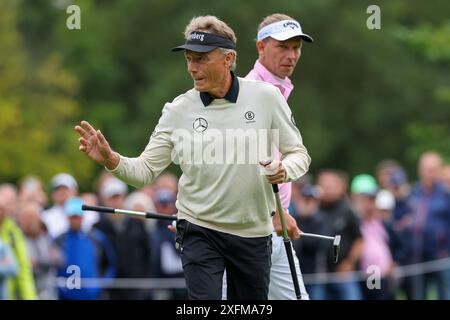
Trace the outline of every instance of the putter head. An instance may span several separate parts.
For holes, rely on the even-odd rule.
[[[338,260],[340,249],[341,236],[340,235],[336,235],[333,242],[333,246],[334,262],[337,263],[338,261]]]

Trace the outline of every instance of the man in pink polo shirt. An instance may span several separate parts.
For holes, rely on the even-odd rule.
[[[267,82],[276,86],[287,100],[293,88],[290,78],[301,55],[302,41],[313,42],[312,38],[308,35],[303,33],[299,22],[284,14],[272,14],[263,19],[259,26],[256,46],[259,56],[253,68],[245,78]],[[272,220],[275,228],[272,239],[273,246],[271,271],[270,275],[269,300],[295,300],[296,298],[287,256],[281,235],[281,226],[279,216],[277,213]],[[281,201],[284,211],[284,219],[290,239],[295,240],[299,238],[301,232],[297,225],[295,220],[287,211],[291,198],[291,183],[279,184]],[[302,299],[309,299],[303,281],[298,260],[294,251],[294,257],[301,291]],[[278,152],[278,159],[282,156]]]

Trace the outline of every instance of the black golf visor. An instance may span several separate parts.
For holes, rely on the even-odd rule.
[[[224,37],[217,35],[209,33],[194,31],[189,36],[184,45],[179,46],[172,49],[171,51],[176,52],[174,51],[188,50],[196,52],[209,52],[217,48],[235,49],[235,44],[230,40]]]

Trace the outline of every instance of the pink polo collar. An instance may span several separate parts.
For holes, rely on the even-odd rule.
[[[273,74],[266,68],[257,60],[254,65],[253,71],[255,77],[252,77],[249,73],[250,78],[254,78],[257,80],[261,80],[272,84],[279,88],[281,92],[287,101],[290,94],[294,87],[290,79],[287,77],[283,79],[278,77]]]

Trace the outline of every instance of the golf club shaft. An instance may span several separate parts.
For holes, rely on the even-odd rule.
[[[282,228],[282,236],[284,240],[289,240],[289,239],[285,223],[282,209],[281,201],[279,195],[279,189],[277,184],[272,184],[273,191],[274,191],[277,209],[280,217],[280,221]]]
[[[299,301],[301,298],[301,294],[294,260],[292,250],[292,245],[288,235],[283,215],[283,212],[281,202],[279,195],[279,189],[277,184],[272,184],[273,191],[275,195],[277,209],[280,217],[280,224],[281,222],[283,240],[288,259],[290,269],[295,291],[296,297]]]
[[[93,211],[109,213],[129,215],[132,216],[141,217],[149,219],[154,219],[167,220],[172,221],[177,220],[177,216],[172,216],[154,213],[141,211],[134,211],[130,210],[116,209],[108,207],[98,206],[83,205],[81,210],[89,211]]]
[[[334,237],[321,235],[317,234],[305,233],[302,232],[300,235],[300,237],[311,237],[325,239],[333,241],[334,239]]]

